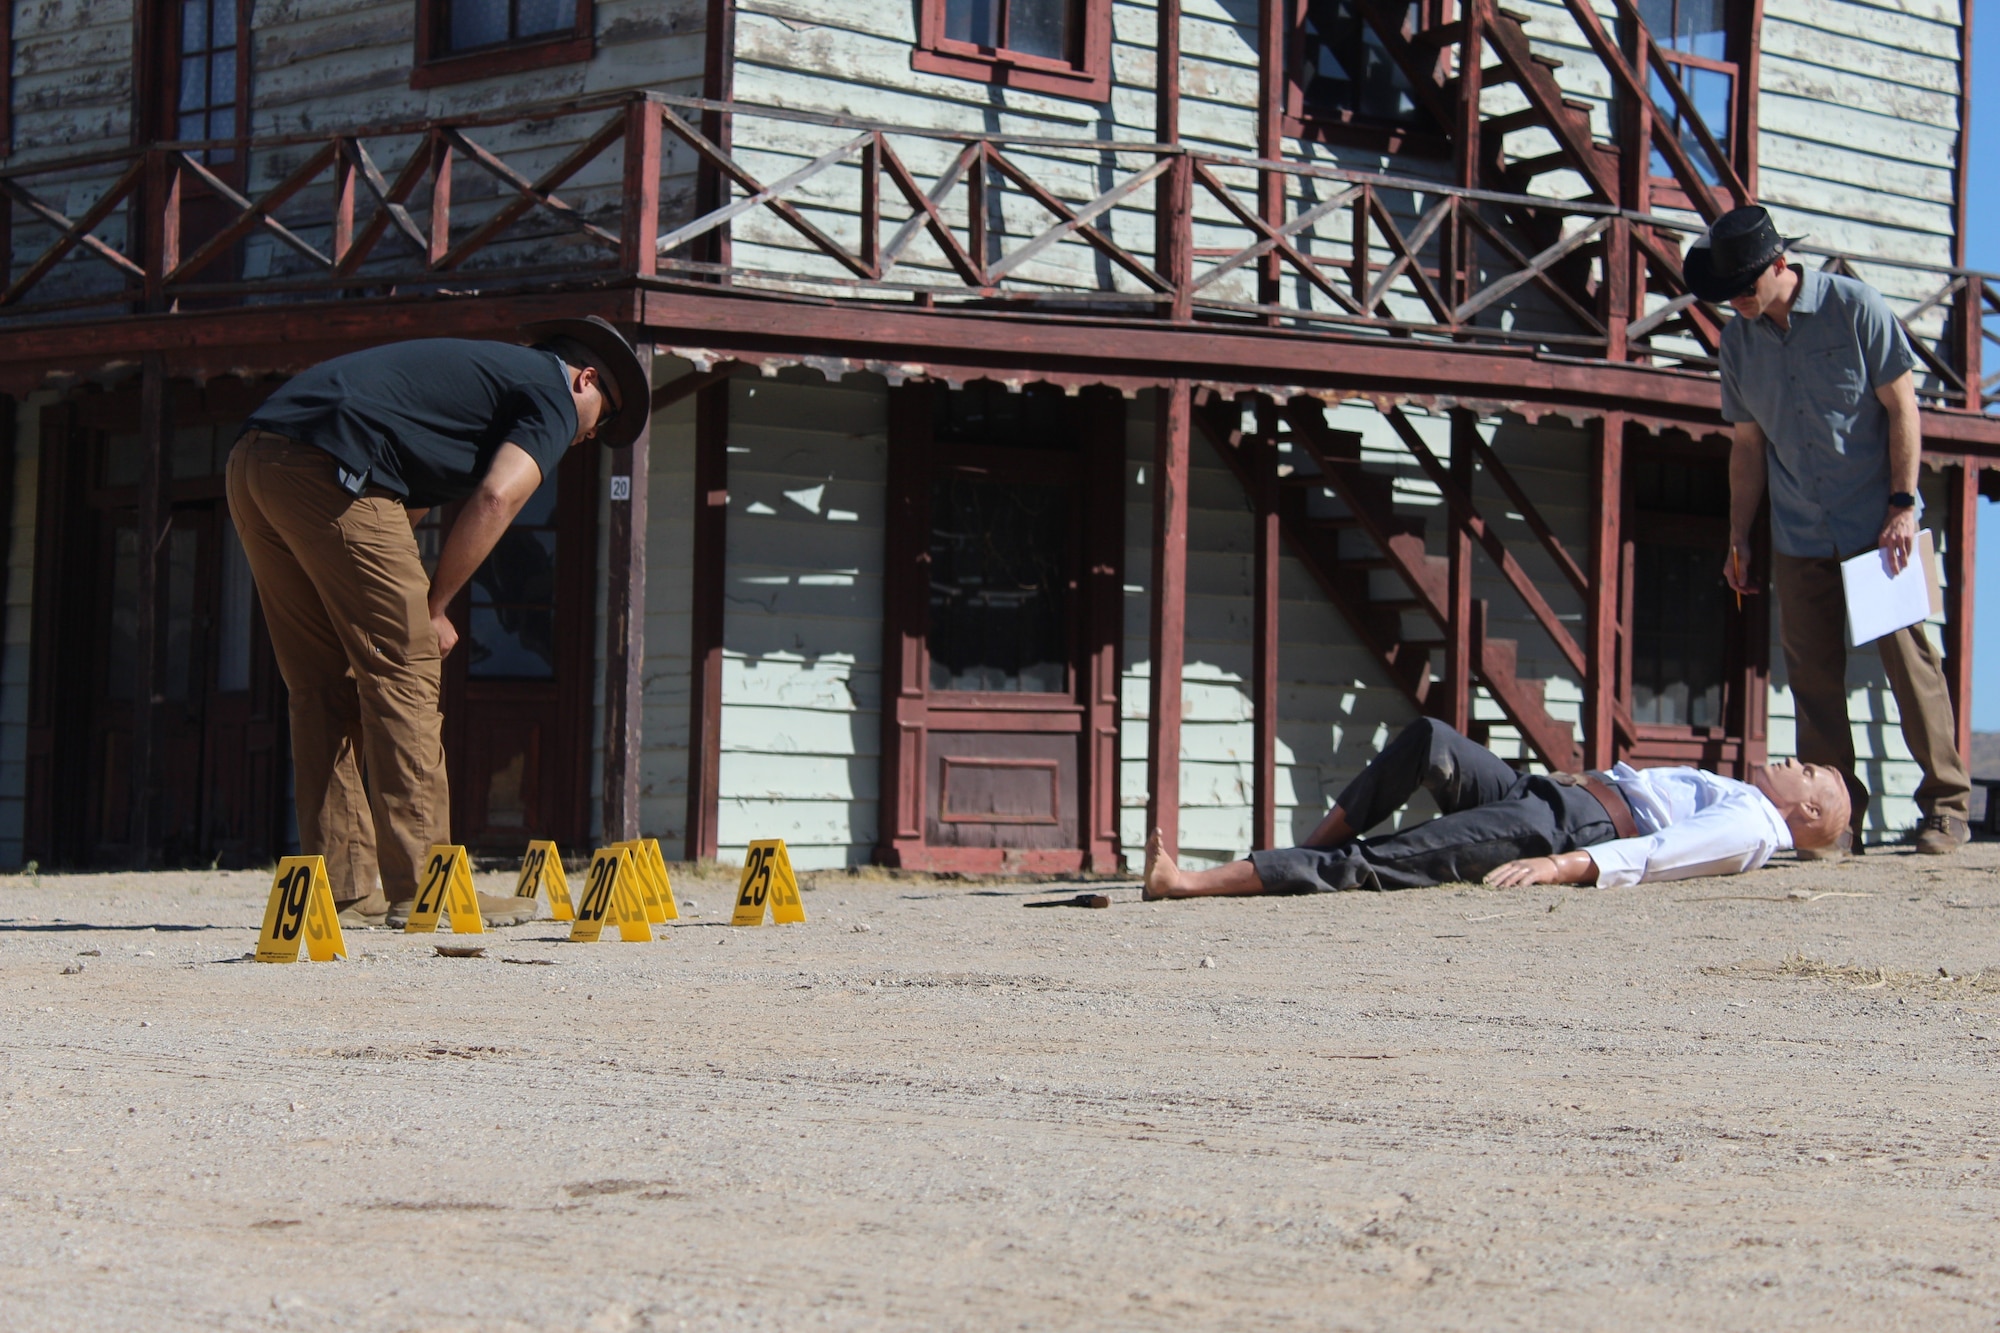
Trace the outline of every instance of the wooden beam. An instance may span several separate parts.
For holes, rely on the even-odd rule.
[[[166,454],[171,435],[169,387],[162,356],[154,352],[141,360],[140,467],[135,523],[137,562],[133,659],[126,667],[132,674],[129,818],[127,828],[129,864],[135,869],[147,869],[151,859],[155,797],[154,760],[160,649],[158,561],[171,517],[166,500]]]
[[[1624,417],[1614,412],[1591,424],[1592,539],[1588,594],[1588,672],[1584,682],[1586,763],[1593,769],[1609,768],[1619,758],[1614,728],[1618,702],[1619,652],[1622,630],[1620,606],[1623,498]]]
[[[1084,869],[1096,873],[1118,873],[1126,868],[1121,848],[1120,751],[1122,677],[1120,668],[1125,632],[1125,492],[1126,478],[1125,399],[1112,390],[1094,389],[1078,394],[1077,407],[1086,454],[1086,502],[1092,515],[1086,533],[1085,655],[1082,661],[1085,753],[1081,756]]]
[[[724,643],[728,490],[729,387],[725,370],[707,372],[714,378],[696,393],[693,545],[689,659],[690,685],[686,798],[685,857],[690,860],[716,857],[719,846],[719,772]]]
[[[1265,161],[1279,161],[1283,151],[1283,114],[1288,84],[1285,57],[1291,0],[1259,0],[1259,86],[1258,157]],[[1263,168],[1259,173],[1259,213],[1268,228],[1276,229],[1284,223],[1286,177],[1283,173]],[[1282,295],[1278,255],[1268,252],[1260,259],[1257,301],[1264,305],[1277,305]],[[1279,317],[1274,314],[1264,316],[1265,324],[1276,327]]]
[[[1445,721],[1462,734],[1469,734],[1471,725],[1472,679],[1474,673],[1472,621],[1473,615],[1473,545],[1471,527],[1472,515],[1449,505],[1446,544],[1449,564],[1445,656],[1445,692],[1440,711]],[[1450,414],[1452,446],[1449,473],[1459,495],[1469,497],[1472,491],[1474,451],[1472,439],[1478,435],[1477,415],[1459,408]]]
[[[621,266],[625,272],[643,277],[657,272],[662,156],[662,119],[656,106],[649,101],[636,99],[626,107],[624,130],[624,216],[621,231]]]
[[[1261,850],[1277,846],[1276,819],[1277,780],[1276,749],[1279,709],[1278,684],[1281,649],[1280,603],[1281,543],[1277,441],[1278,419],[1275,405],[1265,398],[1257,404],[1258,432],[1246,445],[1257,481],[1253,510],[1254,538],[1253,575],[1253,847]]]
[[[1189,456],[1191,424],[1190,385],[1176,380],[1157,393],[1155,451],[1152,468],[1153,512],[1147,784],[1148,838],[1154,828],[1163,832],[1168,853],[1179,854],[1180,760],[1186,601]]]
[[[1969,459],[1945,470],[1948,498],[1945,568],[1946,591],[1945,672],[1956,724],[1956,742],[1961,757],[1970,764],[1974,691],[1974,635],[1980,467]]]
[[[601,833],[605,842],[641,837],[639,801],[645,643],[647,509],[651,420],[631,446],[612,451],[610,519],[608,537],[607,599],[604,695],[604,756]],[[636,350],[650,372],[651,345],[642,342]]]

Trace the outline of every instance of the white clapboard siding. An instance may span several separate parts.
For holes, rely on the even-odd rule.
[[[724,857],[738,857],[751,839],[783,836],[802,869],[867,863],[875,843],[878,778],[884,484],[886,479],[886,385],[869,376],[828,385],[809,373],[793,372],[777,378],[741,379],[731,382],[728,527],[719,837]]]

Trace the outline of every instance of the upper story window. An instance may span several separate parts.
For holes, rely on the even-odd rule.
[[[587,60],[595,54],[591,0],[418,0],[417,48],[411,86],[420,88]]]
[[[540,38],[574,35],[576,24],[576,0],[447,0],[441,54],[459,54]]]
[[[1399,148],[1405,135],[1441,136],[1443,130],[1417,102],[1410,82],[1354,0],[1296,0],[1288,84],[1289,133],[1312,133],[1389,149]]]
[[[1706,127],[1740,174],[1745,174],[1736,146],[1743,50],[1749,39],[1746,24],[1740,22],[1731,0],[1638,0],[1638,11],[1658,49]],[[1680,111],[1659,73],[1649,65],[1647,73],[1652,100],[1658,113],[1667,119],[1703,179],[1712,186],[1721,181],[1687,118]],[[1672,178],[1666,158],[1655,149],[1651,153],[1651,174],[1666,181]]]
[[[183,0],[180,6],[175,97],[175,137],[184,140],[224,140],[238,137],[237,113],[239,98],[236,0]],[[206,162],[232,161],[234,154],[230,148],[205,149],[199,156]]]
[[[912,58],[913,67],[921,71],[971,78],[1032,91],[1099,101],[1108,97],[1110,0],[920,0],[920,39]]]

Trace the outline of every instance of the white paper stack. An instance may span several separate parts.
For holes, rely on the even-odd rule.
[[[1858,647],[1942,612],[1942,597],[1936,574],[1934,541],[1930,530],[1920,528],[1912,558],[1899,575],[1890,576],[1886,555],[1877,548],[1842,562],[1842,575],[1851,645]]]

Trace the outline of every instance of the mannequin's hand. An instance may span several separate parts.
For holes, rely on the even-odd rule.
[[[1557,865],[1552,857],[1538,857],[1507,862],[1485,875],[1484,883],[1498,887],[1514,887],[1557,882]]]

